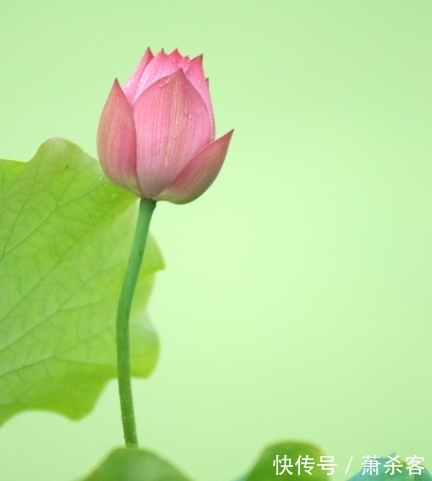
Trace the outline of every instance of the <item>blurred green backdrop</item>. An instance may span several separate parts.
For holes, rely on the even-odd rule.
[[[336,480],[342,480],[350,456],[355,456],[348,476],[360,468],[361,456],[392,453],[425,456],[425,465],[432,469],[431,347],[432,327],[432,162],[432,65],[432,5],[431,1],[236,0],[176,1],[114,0],[36,1],[2,0],[0,7],[0,158],[30,159],[41,142],[52,136],[66,137],[94,155],[97,120],[115,76],[123,82],[134,69],[145,48],[174,50],[194,56],[204,52],[205,72],[210,78],[218,135],[236,129],[226,163],[214,186],[198,201],[183,207],[159,203],[152,227],[168,266],[158,277],[149,310],[162,340],[161,360],[152,378],[133,382],[141,444],[169,458],[198,480],[229,480],[246,471],[265,444],[283,439],[310,440],[337,458]],[[122,443],[116,387],[112,381],[91,415],[77,424],[54,414],[33,412],[13,418],[0,431],[0,473],[3,480],[69,481],[88,471],[111,447]]]

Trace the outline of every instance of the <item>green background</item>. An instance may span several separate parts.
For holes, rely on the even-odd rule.
[[[2,0],[0,7],[0,158],[30,159],[41,142],[55,135],[72,140],[94,156],[97,121],[114,77],[124,83],[146,48],[174,50],[193,56],[204,53],[205,72],[209,75],[218,135],[236,129],[224,168],[213,186],[202,198],[184,207],[159,202],[151,228],[163,251],[168,268],[158,276],[149,311],[162,340],[160,363],[151,379],[134,381],[140,443],[170,459],[197,480],[229,480],[246,471],[265,444],[284,439],[310,440],[337,458],[336,480],[342,480],[350,456],[354,456],[349,475],[360,468],[361,456],[392,453],[425,456],[425,465],[432,469],[432,374],[432,228],[432,135],[432,5],[430,1],[235,0],[139,1],[126,0],[24,1]],[[113,446],[122,444],[116,385],[112,381],[91,415],[76,424],[55,414],[32,412],[15,417],[0,430],[0,475],[3,480],[69,481],[85,473]]]

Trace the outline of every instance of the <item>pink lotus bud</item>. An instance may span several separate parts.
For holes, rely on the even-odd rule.
[[[190,202],[202,194],[213,182],[220,170],[226,155],[232,131],[215,140],[213,115],[207,80],[204,75],[201,55],[192,59],[184,57],[176,50],[169,54],[161,51],[155,57],[148,48],[139,65],[123,87],[115,80],[101,116],[97,137],[97,145],[100,162],[105,173],[113,182],[143,198],[169,201],[180,204]]]

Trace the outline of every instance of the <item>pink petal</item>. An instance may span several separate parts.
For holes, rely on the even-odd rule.
[[[134,97],[133,103],[135,103],[144,91],[151,85],[157,81],[172,74],[179,69],[175,61],[171,60],[169,56],[163,51],[161,51],[149,62],[142,74]]]
[[[130,104],[132,104],[141,77],[144,71],[148,64],[154,57],[150,49],[151,48],[147,48],[140,62],[137,67],[133,73],[126,82],[123,88],[123,90]]]
[[[213,111],[209,91],[208,82],[204,74],[202,62],[203,58],[201,54],[200,56],[196,57],[191,61],[188,69],[185,73],[187,78],[199,93],[203,99],[207,107],[210,116],[211,116],[212,123],[213,139],[214,137],[214,124]]]
[[[187,79],[180,68],[177,72],[153,84],[143,93],[134,106],[133,114],[136,127],[137,143],[137,166],[138,184],[141,191],[146,197],[153,197],[158,194],[170,184],[194,155],[206,145],[212,141],[212,123],[203,99]]]
[[[177,67],[181,68],[185,73],[188,68],[191,61],[189,57],[190,56],[183,56],[179,53],[178,49],[176,49],[168,55],[171,60],[176,63]]]
[[[97,135],[97,147],[100,163],[106,175],[115,183],[133,192],[138,195],[141,195],[136,180],[136,139],[135,128],[131,109],[124,93],[116,79],[101,114]]]
[[[221,168],[225,158],[233,131],[230,131],[222,137],[205,146],[184,168],[171,185],[155,198],[155,200],[165,200],[179,204],[183,204],[194,200],[202,194],[213,183]]]

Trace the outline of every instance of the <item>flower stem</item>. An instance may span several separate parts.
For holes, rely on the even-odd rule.
[[[126,447],[130,448],[134,448],[138,446],[132,395],[130,367],[130,354],[129,321],[131,306],[144,252],[148,234],[150,221],[156,204],[153,200],[140,199],[137,223],[134,238],[118,305],[116,329],[117,341],[117,358],[118,380],[122,422]]]

